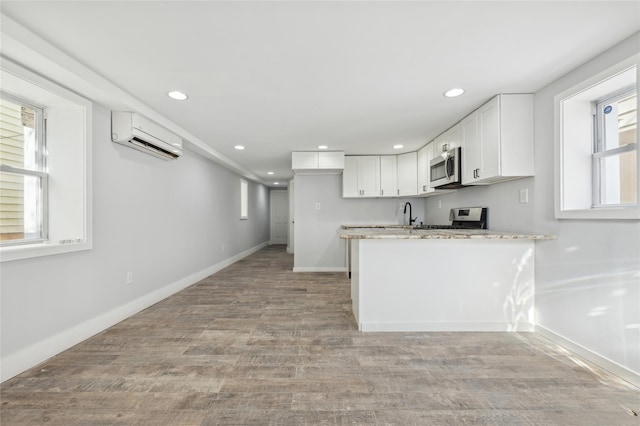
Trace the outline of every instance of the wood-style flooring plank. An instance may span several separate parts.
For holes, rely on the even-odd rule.
[[[559,348],[541,336],[531,333],[359,333],[351,312],[349,280],[342,273],[292,273],[292,256],[281,246],[271,246],[236,263],[0,385],[0,424],[5,425],[312,425],[639,425],[640,392],[633,386]]]

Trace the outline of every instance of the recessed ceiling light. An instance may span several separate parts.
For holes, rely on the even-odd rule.
[[[172,92],[168,92],[168,96],[173,99],[182,101],[188,99],[188,96],[185,94],[179,91],[170,91]]]
[[[404,146],[401,144],[397,144],[392,147],[395,149],[402,149]]]
[[[274,185],[279,185],[279,182],[274,182]]]
[[[245,148],[245,147],[241,145],[237,145],[233,147],[237,150],[244,150]]]
[[[320,145],[319,144],[318,149],[323,150],[328,149],[328,146],[324,145]]]
[[[272,171],[267,172],[268,175],[274,175],[274,172]]]
[[[459,96],[463,94],[464,93],[464,89],[458,88],[454,88],[449,90],[444,93],[444,96],[450,98]]]

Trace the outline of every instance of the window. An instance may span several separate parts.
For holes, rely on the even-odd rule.
[[[638,101],[636,88],[637,58],[631,58],[560,94],[555,97],[556,123],[555,180],[555,217],[561,219],[640,219],[640,210],[638,204],[638,186],[637,113]]]
[[[92,106],[91,102],[64,88],[4,58],[0,70],[1,88],[0,99],[0,262],[91,249],[91,160]]]
[[[30,102],[1,93],[0,98],[0,244],[12,244],[44,240],[47,236],[46,218],[47,210],[48,177],[45,171],[44,138],[44,111]]]
[[[637,201],[637,164],[636,160],[637,138],[637,95],[634,87],[595,103],[594,148],[593,162],[594,180],[594,186],[593,203],[595,207],[635,205]]]
[[[248,219],[248,185],[247,181],[241,180],[240,183],[240,200],[241,198],[240,207],[240,220]]]

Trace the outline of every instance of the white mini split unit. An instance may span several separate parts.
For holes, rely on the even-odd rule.
[[[177,135],[169,131],[155,123],[133,112],[112,111],[112,141],[163,159],[176,159],[182,155],[182,139]]]

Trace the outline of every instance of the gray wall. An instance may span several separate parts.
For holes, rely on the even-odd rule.
[[[483,188],[466,188],[454,194],[431,198],[426,201],[427,218],[439,222],[448,207],[482,204],[490,207],[490,226],[496,229],[544,232],[557,234],[558,240],[536,242],[536,323],[575,348],[585,350],[633,372],[640,373],[640,223],[636,220],[556,220],[554,216],[554,96],[638,52],[639,40],[636,35],[535,93],[535,156],[536,176]],[[521,188],[529,188],[531,204],[519,204],[517,191]],[[442,202],[442,209],[438,209],[438,199]]]
[[[342,270],[346,267],[345,240],[339,239],[337,232],[342,224],[403,224],[403,204],[408,201],[413,205],[413,217],[418,217],[418,223],[424,220],[424,203],[420,198],[408,199],[378,199],[374,198],[350,199],[342,199],[342,175],[296,175],[294,181],[294,217],[295,221],[294,236],[294,268],[301,270]],[[320,209],[316,210],[316,203],[320,203]]]
[[[95,104],[93,130],[93,250],[3,263],[1,273],[1,354],[2,358],[37,344],[146,295],[210,267],[269,240],[269,189],[260,184],[249,182],[249,220],[240,221],[240,177],[225,169],[188,151],[178,161],[164,161],[110,142],[110,111]],[[134,273],[134,284],[124,284],[128,270]]]

